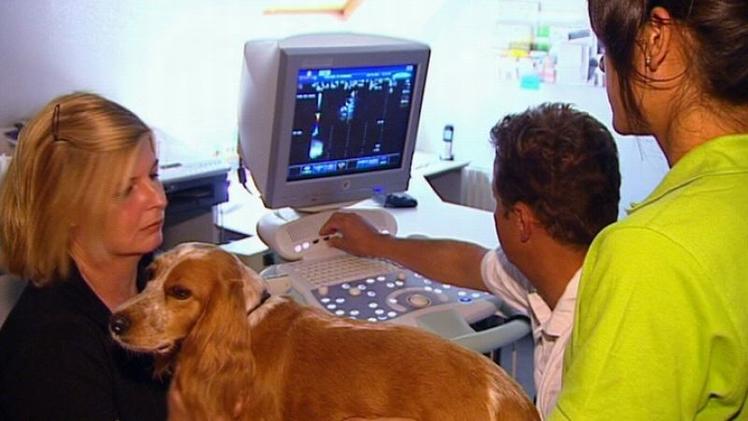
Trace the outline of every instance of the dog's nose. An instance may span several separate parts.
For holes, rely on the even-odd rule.
[[[131,324],[130,319],[124,315],[120,314],[116,314],[111,317],[109,325],[110,330],[115,334],[120,335],[124,334],[129,328]]]

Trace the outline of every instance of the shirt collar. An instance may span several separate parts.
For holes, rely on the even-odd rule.
[[[708,141],[691,150],[676,163],[665,176],[662,181],[646,199],[638,203],[633,203],[627,211],[629,214],[657,201],[669,193],[705,176],[709,175],[748,172],[748,134],[738,134],[719,137]]]
[[[556,337],[560,336],[571,327],[575,309],[578,285],[581,274],[581,266],[573,276],[566,287],[553,310],[546,303],[537,293],[531,293],[528,297],[530,308],[538,322],[539,327],[548,335]]]

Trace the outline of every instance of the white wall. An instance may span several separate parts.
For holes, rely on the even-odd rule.
[[[455,125],[454,150],[458,157],[471,160],[473,165],[490,168],[492,153],[488,143],[488,129],[506,113],[519,111],[544,101],[568,101],[609,123],[610,113],[603,88],[548,85],[534,91],[520,89],[517,82],[500,82],[497,77],[496,56],[492,48],[496,21],[508,13],[502,0],[367,0],[347,20],[325,15],[262,15],[262,9],[274,2],[267,0],[225,0],[210,2],[196,0],[0,0],[0,127],[27,117],[54,96],[76,90],[96,91],[128,106],[146,120],[204,155],[226,156],[234,150],[237,93],[243,41],[258,37],[277,37],[304,32],[345,30],[378,33],[416,39],[431,44],[432,55],[420,127],[418,149],[438,152],[444,124]],[[618,139],[623,176],[622,205],[644,198],[665,172],[666,164],[652,139]],[[579,11],[571,20],[587,19],[584,0],[553,0]]]
[[[352,30],[421,38],[417,32],[423,28],[431,8],[437,9],[440,2],[380,0],[363,4],[348,21],[326,15],[304,15],[264,16],[261,11],[272,1],[230,0],[208,2],[197,0],[120,0],[115,2],[95,0],[2,0],[0,7],[0,126],[28,116],[54,96],[74,90],[91,90],[109,97],[133,109],[147,121],[182,141],[212,152],[215,145],[228,144],[234,150],[236,111],[243,42],[250,38],[279,37],[302,32]],[[222,146],[217,152],[226,152]]]

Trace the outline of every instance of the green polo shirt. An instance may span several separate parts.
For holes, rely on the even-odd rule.
[[[572,337],[566,351],[562,391],[551,419],[593,420],[707,420],[748,419],[748,191],[748,135],[733,135],[714,139],[690,151],[670,170],[661,183],[647,199],[633,208],[628,217],[608,227],[593,242],[583,267]]]

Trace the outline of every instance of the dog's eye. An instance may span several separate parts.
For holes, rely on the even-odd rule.
[[[180,286],[173,286],[168,289],[168,295],[169,295],[179,300],[183,300],[187,299],[191,297],[191,291],[187,289]]]

